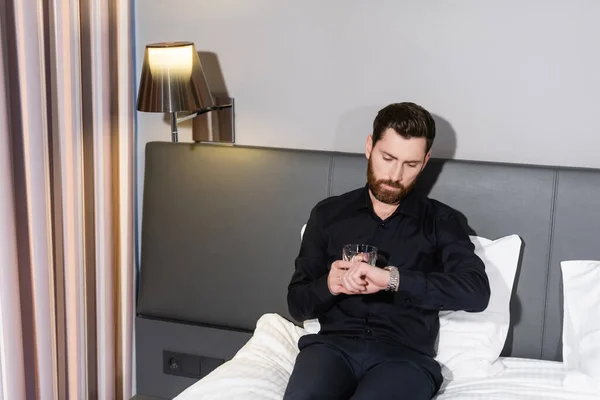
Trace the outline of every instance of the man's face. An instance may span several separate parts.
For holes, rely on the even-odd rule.
[[[368,161],[367,179],[369,188],[376,199],[384,203],[393,205],[399,203],[414,186],[417,178],[430,158],[431,152],[426,153],[426,138],[415,138],[405,139],[393,130],[388,128],[383,134],[381,138],[373,148],[372,138],[369,134],[366,146],[366,154]]]

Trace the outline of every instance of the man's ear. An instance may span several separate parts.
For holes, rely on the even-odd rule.
[[[425,155],[423,166],[422,170],[423,169],[424,169],[428,162],[430,158],[432,153],[431,150]]]
[[[373,141],[371,133],[367,138],[365,150],[365,154],[367,159],[370,159],[370,156],[372,151],[373,145]]]

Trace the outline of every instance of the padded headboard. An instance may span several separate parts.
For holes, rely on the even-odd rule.
[[[258,319],[263,313],[276,312],[288,318],[286,295],[300,241],[300,230],[313,206],[320,200],[365,185],[367,163],[364,155],[343,153],[196,144],[154,142],[147,144],[143,210],[141,272],[137,312],[140,317],[252,332]],[[600,259],[600,170],[590,170],[433,159],[426,168],[416,188],[460,211],[469,232],[492,239],[515,233],[523,239],[524,247],[511,307],[512,326],[503,355],[560,361],[562,307],[560,261],[570,259]]]

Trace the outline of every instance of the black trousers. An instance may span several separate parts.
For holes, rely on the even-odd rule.
[[[298,343],[300,350],[284,396],[284,400],[322,399],[331,400],[375,400],[393,399],[398,400],[431,400],[437,393],[443,380],[440,365],[432,358],[403,346],[386,344],[370,339],[311,334],[303,336]]]

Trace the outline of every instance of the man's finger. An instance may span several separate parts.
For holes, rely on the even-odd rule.
[[[352,285],[354,289],[359,291],[360,293],[364,292],[365,288],[365,283],[366,283],[362,278],[361,280],[360,276],[356,277],[351,274],[349,274],[347,279]]]
[[[366,283],[367,282],[363,279],[362,278],[360,274],[353,273],[349,275],[349,280],[355,284],[360,290],[364,290]]]
[[[348,261],[338,260],[332,264],[332,267],[338,270],[349,270],[352,265],[352,263]]]
[[[364,262],[368,261],[368,255],[364,253],[360,253],[356,255],[352,258],[353,263],[354,262]]]
[[[342,281],[343,285],[347,290],[351,291],[355,291],[358,289],[354,287],[353,287],[352,283],[349,281],[347,276],[345,274],[342,278]]]
[[[344,282],[344,286],[348,289],[356,292],[360,292],[362,288],[362,287],[355,282],[347,273],[343,278],[342,281]]]
[[[362,267],[358,266],[357,268],[353,269],[350,273],[353,279],[357,280],[358,279],[365,279],[362,277],[366,276],[366,273]]]

